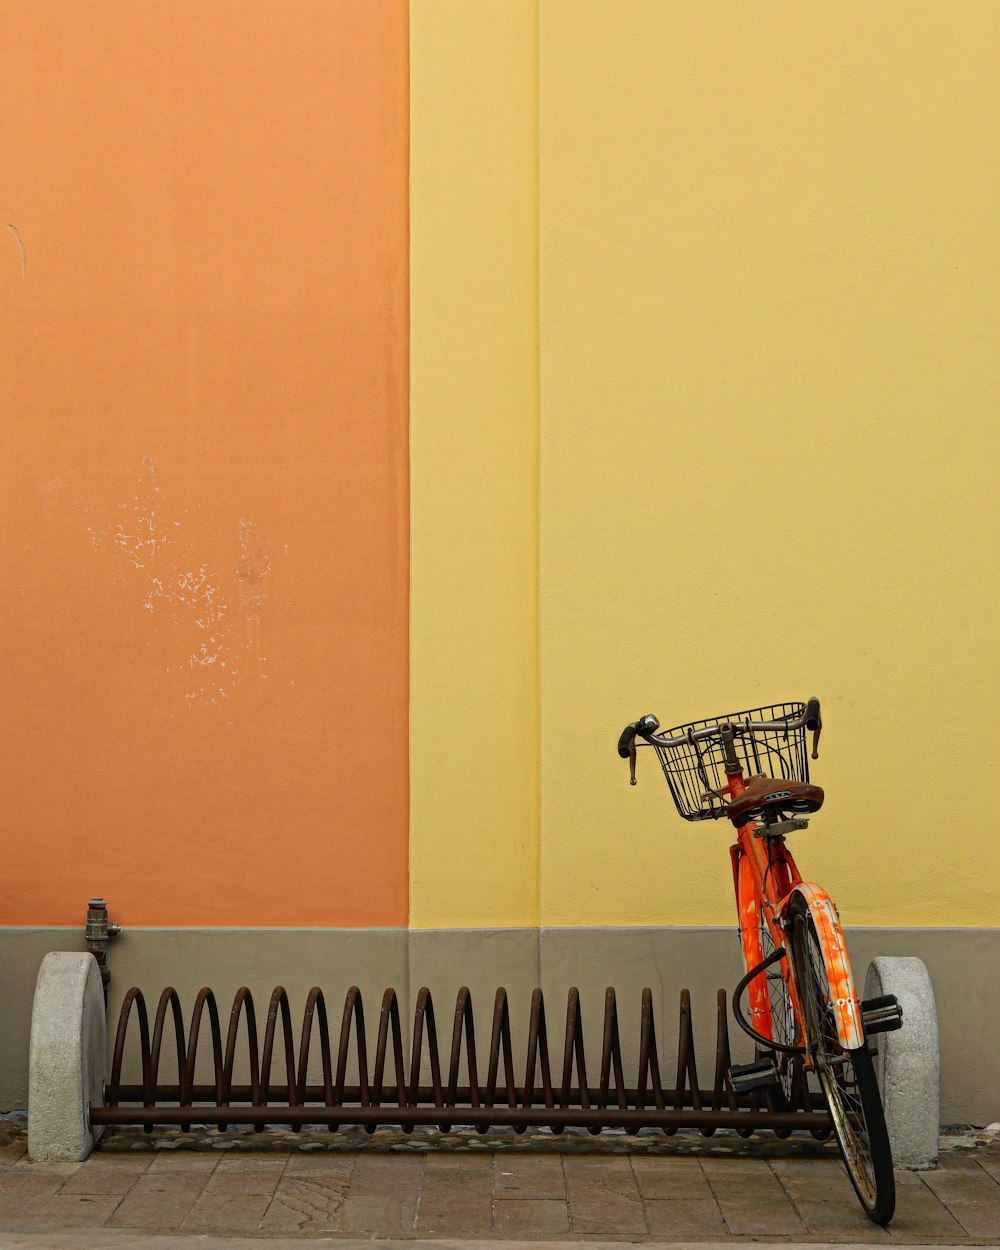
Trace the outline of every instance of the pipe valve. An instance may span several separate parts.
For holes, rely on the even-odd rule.
[[[85,934],[87,948],[93,955],[99,964],[106,1003],[108,987],[110,980],[110,971],[107,965],[107,956],[110,939],[119,935],[122,931],[120,924],[109,921],[107,902],[102,898],[93,898],[89,901]]]

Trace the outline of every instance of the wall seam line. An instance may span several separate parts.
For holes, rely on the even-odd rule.
[[[542,729],[542,586],[542,354],[541,205],[542,88],[541,77],[542,39],[542,0],[535,0],[535,94],[536,116],[535,141],[535,341],[536,487],[536,603],[536,781],[537,857],[536,880],[536,938],[537,986],[542,984],[542,933],[544,896],[543,877],[543,841],[544,837],[542,791],[543,744]]]

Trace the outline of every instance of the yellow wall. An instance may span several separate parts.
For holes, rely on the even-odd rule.
[[[828,789],[827,806],[795,844],[802,869],[829,887],[849,924],[995,925],[1000,839],[985,802],[995,789],[997,523],[991,510],[998,448],[996,161],[1000,7],[984,2],[845,4],[560,0],[529,4],[413,0],[412,11],[413,582],[411,907],[415,926],[725,924],[733,918],[725,827],[684,825],[652,765],[632,791],[613,745],[623,723],[651,710],[667,724],[780,699],[820,695],[827,725],[815,778]],[[540,533],[535,532],[535,135],[539,135]],[[535,647],[541,680],[541,828],[536,827]]]
[[[537,16],[535,0],[422,0],[411,4],[411,744],[410,913],[412,927],[535,925],[538,917],[537,464]]]
[[[542,923],[549,924],[726,924],[733,913],[724,828],[682,826],[653,767],[630,792],[612,747],[621,724],[651,710],[666,724],[811,693],[824,699],[826,732],[815,778],[828,789],[827,806],[795,843],[802,870],[830,888],[848,924],[995,925],[1000,841],[987,797],[996,791],[996,564],[998,182],[996,172],[1000,7],[991,2],[799,4],[543,0],[541,31],[541,457]]]

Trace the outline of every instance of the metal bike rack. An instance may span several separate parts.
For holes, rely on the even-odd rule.
[[[92,1125],[181,1126],[201,1125],[290,1126],[364,1127],[373,1133],[379,1125],[448,1129],[467,1125],[485,1134],[491,1127],[548,1128],[557,1133],[569,1127],[623,1129],[632,1134],[649,1127],[671,1135],[681,1128],[695,1128],[707,1137],[722,1127],[746,1137],[763,1128],[785,1137],[797,1129],[825,1139],[833,1128],[822,1097],[809,1089],[800,1058],[793,1060],[790,1098],[786,1100],[777,1086],[738,1094],[732,1085],[726,992],[718,990],[714,1074],[710,1086],[698,1081],[689,991],[681,991],[673,1086],[663,1087],[651,990],[643,990],[636,1085],[626,1085],[620,1044],[618,1003],[613,988],[606,991],[599,1073],[596,1083],[588,1073],[579,992],[570,989],[558,1054],[551,1054],[542,990],[533,992],[523,1064],[515,1066],[507,992],[499,988],[493,1004],[486,1078],[480,1077],[472,1001],[468,988],[459,990],[444,1067],[431,994],[425,987],[418,993],[408,1043],[404,1046],[398,996],[389,988],[382,998],[373,1066],[369,1062],[362,995],[355,986],[347,992],[335,1046],[324,995],[317,987],[307,997],[296,1048],[289,997],[281,986],[272,992],[261,1039],[252,994],[244,987],[236,993],[224,1035],[216,995],[206,987],[197,994],[186,1029],[180,998],[172,987],[161,992],[151,1021],[144,994],[136,987],[126,993],[119,1019],[104,1106],[90,1108]],[[130,1085],[121,1079],[132,1020],[137,1024],[142,1082]],[[212,1081],[197,1081],[199,1044],[210,1045]],[[166,1045],[177,1074],[174,1084],[160,1083]],[[311,1052],[322,1082],[309,1083]],[[242,1080],[235,1079],[238,1054],[242,1061]]]

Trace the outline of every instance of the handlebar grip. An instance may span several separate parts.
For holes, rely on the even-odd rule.
[[[628,724],[621,734],[618,743],[618,753],[621,758],[625,759],[629,758],[634,741],[637,734],[640,722],[639,721]]]
[[[820,702],[818,698],[810,698],[807,703],[806,708],[806,718],[805,722],[807,730],[814,731],[822,728],[822,722],[820,708]]]
[[[618,753],[623,760],[629,758],[636,736],[655,732],[660,727],[656,716],[648,715],[626,726],[619,739],[618,746]]]

